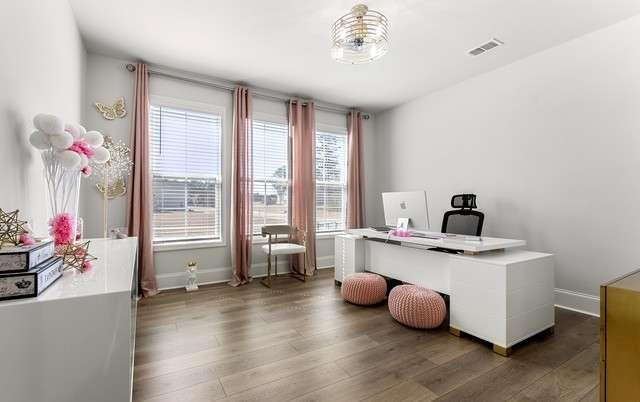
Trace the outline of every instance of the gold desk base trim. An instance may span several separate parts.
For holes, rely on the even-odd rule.
[[[493,352],[500,355],[507,357],[512,353],[512,348],[510,347],[506,348],[495,344],[493,344]]]
[[[496,344],[492,344],[493,352],[500,355],[507,357],[512,354],[512,347],[504,347]],[[462,337],[460,336],[467,335],[473,337],[473,335],[468,334],[464,332],[459,329],[449,325],[449,333],[457,337]],[[552,326],[541,332],[539,334],[546,333],[552,335],[555,333],[555,326]]]

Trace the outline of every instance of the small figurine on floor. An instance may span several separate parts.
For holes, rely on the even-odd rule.
[[[191,261],[187,263],[187,268],[186,272],[187,276],[186,286],[185,287],[187,292],[195,291],[198,290],[197,273],[197,261]]]

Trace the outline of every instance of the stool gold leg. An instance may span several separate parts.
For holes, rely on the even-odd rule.
[[[461,335],[461,331],[458,329],[450,326],[449,329],[450,334],[455,335],[453,336],[460,337]]]

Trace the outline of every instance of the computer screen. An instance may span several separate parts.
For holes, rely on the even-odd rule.
[[[399,218],[409,218],[409,228],[420,230],[429,230],[430,226],[429,221],[426,191],[412,191],[410,192],[386,192],[382,193],[383,205],[385,217],[385,225],[395,227]]]

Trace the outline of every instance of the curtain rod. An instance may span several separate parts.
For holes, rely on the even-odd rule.
[[[196,84],[203,85],[230,92],[233,92],[238,84],[230,81],[215,79],[210,79],[202,76],[196,77],[190,74],[176,72],[165,69],[161,67],[149,66],[148,69],[149,74],[176,79]],[[266,92],[256,88],[251,88],[254,97],[281,102],[286,102],[295,96],[278,95]],[[315,101],[315,108],[318,110],[337,113],[346,113],[351,109],[340,106],[326,105]],[[132,64],[126,64],[126,69],[131,72],[135,72],[136,66]],[[368,120],[370,116],[366,113],[362,114],[363,119]]]

